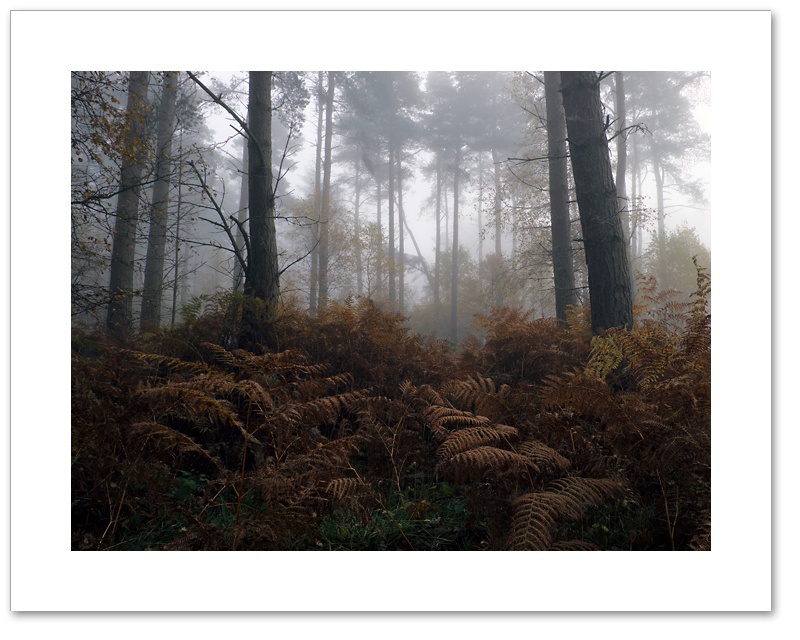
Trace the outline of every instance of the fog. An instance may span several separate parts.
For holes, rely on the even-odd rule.
[[[453,246],[453,209],[458,206],[459,286],[458,339],[475,332],[474,318],[496,307],[513,307],[542,318],[555,315],[549,230],[548,150],[543,71],[457,72],[346,72],[337,72],[333,101],[329,224],[317,225],[322,173],[316,173],[319,112],[329,79],[328,72],[274,72],[273,77],[272,149],[281,303],[316,312],[315,253],[321,227],[331,233],[327,268],[332,303],[367,297],[408,317],[412,330],[447,337],[442,310],[450,306],[449,272]],[[710,206],[706,195],[710,168],[710,76],[700,72],[624,72],[625,114],[618,113],[616,86],[621,74],[604,72],[600,85],[612,166],[617,169],[620,137],[625,140],[628,245],[632,273],[658,277],[663,288],[686,289],[692,278],[691,256],[700,253],[703,266],[710,269]],[[242,190],[247,188],[243,163],[244,131],[232,114],[247,120],[248,73],[244,71],[196,72],[198,82],[181,72],[173,140],[174,168],[171,180],[160,323],[169,325],[213,307],[208,301],[241,285],[232,243],[235,220],[246,220]],[[113,230],[113,197],[96,207],[95,193],[105,188],[113,195],[115,173],[75,141],[92,128],[73,107],[73,324],[91,326],[102,322]],[[140,194],[134,289],[141,293],[148,231],[149,187],[145,185]],[[577,296],[580,303],[587,301],[587,281],[574,196],[570,211]],[[125,104],[123,76],[93,89],[113,99],[120,113]],[[154,111],[164,86],[161,72],[152,72],[147,102]],[[454,196],[454,178],[458,178],[458,203]],[[74,193],[91,190],[88,200]]]

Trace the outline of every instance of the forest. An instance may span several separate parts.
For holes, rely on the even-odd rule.
[[[710,161],[710,137],[702,124],[710,105],[708,72],[91,71],[71,73],[71,251],[72,355],[71,545],[74,550],[711,550],[711,280],[705,175]]]

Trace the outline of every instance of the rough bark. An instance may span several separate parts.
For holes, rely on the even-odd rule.
[[[329,70],[326,100],[324,162],[322,191],[321,198],[321,212],[319,254],[319,278],[318,303],[319,309],[327,309],[329,289],[329,253],[331,206],[332,137],[333,131],[332,121],[335,86],[335,73]]]
[[[378,296],[382,295],[384,290],[383,281],[384,248],[383,246],[382,221],[382,177],[379,169],[375,173],[376,187],[376,211],[378,238],[378,246],[376,249],[376,284],[375,291]],[[380,164],[381,152],[380,147],[378,149],[378,164]]]
[[[626,110],[624,80],[622,72],[615,72],[615,104],[617,119],[616,147],[617,157],[616,177],[615,181],[619,203],[621,220],[626,241],[626,246],[630,246],[630,224],[626,178],[627,164],[627,140],[625,131],[626,125]]]
[[[435,319],[435,326],[439,329],[441,318],[441,288],[440,284],[441,272],[441,210],[442,188],[442,157],[441,152],[437,152],[436,189],[436,235],[435,258],[435,275],[433,279],[433,284]]]
[[[573,264],[569,204],[567,143],[566,138],[566,125],[560,90],[560,73],[556,72],[544,72],[548,144],[549,189],[552,244],[552,258],[554,278],[556,317],[565,322],[567,306],[577,304]]]
[[[499,259],[502,255],[502,191],[500,173],[500,163],[498,151],[494,147],[491,151],[493,166],[494,192],[494,210],[495,232],[495,254]]]
[[[315,160],[315,177],[314,220],[311,228],[312,236],[309,299],[309,313],[313,316],[317,314],[319,274],[319,245],[320,235],[321,201],[322,151],[324,107],[325,94],[323,90],[323,72],[318,70],[317,83],[317,138]]]
[[[249,167],[249,223],[251,252],[248,258],[248,269],[244,292],[264,302],[264,320],[273,320],[279,289],[279,277],[274,209],[274,191],[271,159],[272,155],[271,124],[271,71],[257,72],[250,72],[249,111],[251,137],[248,141]]]
[[[597,73],[589,71],[570,72],[561,71],[563,102],[566,118],[569,145],[587,264],[593,332],[598,334],[611,327],[631,327],[633,322],[631,281],[625,241],[617,205],[617,194],[613,178],[600,98]]]
[[[455,345],[458,341],[458,257],[459,253],[458,234],[459,178],[459,167],[461,159],[461,150],[457,149],[455,153],[455,163],[453,185],[453,211],[452,234],[453,240],[451,260],[451,303],[450,326],[450,339]]]
[[[361,187],[361,164],[359,155],[356,160],[355,169],[355,192],[354,215],[355,245],[355,251],[357,286],[357,294],[362,297],[364,288],[363,279],[363,262],[362,257],[360,211]]]
[[[405,270],[405,254],[404,239],[405,235],[404,230],[405,219],[402,195],[403,190],[402,181],[402,170],[401,159],[402,151],[399,149],[396,155],[397,165],[397,185],[398,207],[398,309],[401,314],[404,313]]]
[[[395,247],[395,220],[394,193],[395,189],[394,182],[394,154],[393,145],[390,141],[389,145],[388,180],[388,198],[389,202],[388,223],[388,259],[389,281],[389,306],[391,310],[395,311],[397,302],[396,289]]]
[[[107,327],[116,338],[122,340],[133,327],[133,315],[132,311],[135,250],[139,200],[145,160],[145,116],[150,72],[145,71],[130,72],[125,126],[122,137],[123,151],[120,178],[120,192],[118,198],[110,269],[109,302],[107,318]]]
[[[152,199],[152,211],[149,231],[144,280],[141,316],[141,329],[160,327],[162,302],[169,192],[171,184],[172,148],[177,92],[178,72],[166,72],[164,76],[162,94],[158,112],[156,173]]]

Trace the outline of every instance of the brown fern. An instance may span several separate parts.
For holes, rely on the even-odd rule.
[[[587,507],[600,505],[607,501],[627,495],[627,489],[617,481],[606,479],[593,479],[577,477],[569,477],[552,482],[545,491],[523,495],[514,502],[510,536],[507,545],[511,550],[546,550],[551,548],[559,521],[578,520],[582,518]]]

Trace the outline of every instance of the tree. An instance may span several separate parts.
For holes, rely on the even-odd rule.
[[[599,77],[595,71],[561,71],[561,80],[563,104],[566,118],[568,139],[588,272],[592,327],[596,334],[613,327],[631,327],[633,322],[632,289],[626,245],[617,203],[617,194],[613,179],[599,89]]]
[[[321,207],[319,253],[319,273],[318,304],[320,309],[326,309],[328,302],[328,273],[330,229],[329,225],[331,217],[331,180],[332,158],[333,112],[335,85],[335,72],[329,71],[326,101],[325,132],[325,152],[321,201]]]
[[[164,72],[161,99],[157,118],[157,151],[155,180],[153,190],[152,203],[142,302],[141,321],[142,329],[149,327],[157,328],[160,324],[161,316],[168,209],[171,180],[172,141],[177,97],[178,72]]]
[[[119,105],[125,100],[127,89],[127,76],[111,72],[77,72],[72,72],[71,103],[72,146],[71,189],[71,276],[72,317],[88,324],[104,323],[108,312],[108,267],[119,188],[121,156],[118,140],[120,131],[124,130],[125,112]]]
[[[249,221],[250,249],[244,292],[265,302],[265,319],[271,321],[274,317],[279,289],[279,279],[272,166],[271,114],[272,110],[271,93],[272,73],[251,71],[250,78],[248,115],[250,120],[248,145],[249,169],[248,189],[249,193]]]
[[[569,204],[567,145],[566,136],[566,125],[562,101],[559,92],[561,80],[559,72],[545,72],[544,73],[547,122],[549,184],[553,274],[554,278],[556,317],[565,322],[567,306],[577,304],[572,256]]]
[[[709,270],[711,266],[711,258],[710,251],[700,240],[695,229],[684,223],[673,231],[667,231],[664,243],[665,247],[663,255],[657,248],[658,244],[655,236],[657,232],[653,232],[650,247],[657,249],[649,251],[644,260],[643,269],[643,274],[655,276],[658,281],[658,285],[661,290],[674,290],[683,293],[687,300],[689,295],[696,290],[697,274],[693,259],[696,258],[699,266]]]
[[[318,302],[319,270],[319,251],[321,208],[322,147],[325,94],[323,84],[323,71],[317,71],[317,128],[315,157],[314,192],[314,214],[311,229],[312,233],[311,244],[311,256],[309,294],[309,312],[312,316],[316,315]]]
[[[454,343],[458,341],[458,314],[459,241],[458,226],[460,183],[464,171],[462,165],[465,148],[482,138],[482,127],[486,127],[486,121],[478,116],[481,108],[485,108],[480,92],[475,89],[482,83],[474,74],[460,72],[451,74],[438,72],[428,74],[428,88],[430,99],[430,106],[425,118],[426,129],[429,133],[434,150],[441,150],[444,158],[453,157],[453,162],[447,167],[452,171],[453,183],[452,254],[455,258],[451,268],[450,324],[449,329],[450,340]]]
[[[116,223],[114,228],[113,243],[111,259],[107,327],[116,338],[122,339],[133,326],[133,291],[136,232],[141,184],[145,169],[146,151],[146,127],[147,95],[150,73],[146,71],[130,72],[125,124],[120,141],[122,153]]]
[[[657,243],[660,251],[664,252],[666,236],[665,227],[666,205],[665,194],[671,186],[700,203],[704,200],[703,186],[701,182],[693,178],[688,170],[694,159],[707,157],[709,136],[701,131],[693,113],[694,102],[692,93],[703,90],[703,80],[709,75],[704,72],[625,72],[625,100],[631,120],[637,127],[647,132],[644,136],[637,136],[635,161],[650,162],[656,190]],[[634,162],[633,173],[640,173],[638,162]]]

